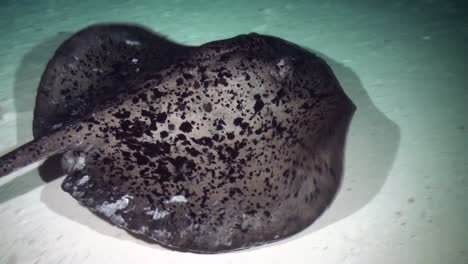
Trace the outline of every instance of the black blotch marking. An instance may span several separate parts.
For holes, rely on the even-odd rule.
[[[179,86],[183,84],[184,83],[184,79],[180,77],[176,80],[176,84]]]
[[[156,121],[160,123],[164,123],[165,122],[167,118],[167,113],[165,112],[161,112],[163,113],[158,113],[156,117]]]
[[[208,111],[208,113],[212,111],[212,104],[208,102],[208,103],[203,104],[203,108],[207,113]]]
[[[192,147],[186,147],[187,154],[188,152],[191,156],[196,157],[200,155],[201,153],[199,151]]]
[[[179,126],[179,130],[180,130],[186,133],[190,133],[191,132],[193,127],[192,126],[189,122],[186,121],[184,122]]]
[[[243,120],[242,118],[238,117],[239,118],[235,118],[233,122],[234,125],[236,126],[240,126],[242,124]]]
[[[226,135],[229,140],[231,140],[235,138],[235,136],[234,132],[228,132]]]
[[[193,142],[194,141],[197,144],[210,147],[213,147],[213,142],[211,138],[207,137],[202,137],[197,139],[195,138],[191,138]]]
[[[170,134],[166,131],[161,131],[160,134],[161,138],[165,138]]]
[[[259,94],[255,94],[257,95],[254,95],[254,98],[256,102],[255,101],[254,109],[255,113],[256,113],[262,110],[265,104],[264,103],[262,100],[260,95]]]

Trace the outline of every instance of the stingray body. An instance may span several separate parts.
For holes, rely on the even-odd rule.
[[[343,153],[346,131],[355,107],[345,94],[330,68],[321,58],[287,41],[274,37],[256,34],[241,35],[230,39],[211,42],[197,47],[181,46],[139,26],[118,24],[93,25],[75,34],[58,49],[46,68],[38,90],[33,126],[35,139],[2,157],[0,161],[0,174],[5,175],[22,166],[57,153],[62,154],[62,165],[66,175],[62,188],[90,210],[131,233],[157,242],[174,250],[208,253],[231,251],[263,244],[290,236],[309,226],[330,204],[339,186],[342,171]]]

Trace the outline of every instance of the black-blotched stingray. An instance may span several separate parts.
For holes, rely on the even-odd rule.
[[[16,169],[55,154],[62,154],[62,167],[67,175],[61,187],[90,210],[131,233],[150,239],[175,250],[205,253],[215,253],[242,249],[282,239],[301,231],[313,222],[331,202],[338,188],[342,174],[343,152],[347,128],[356,107],[346,95],[330,68],[324,60],[300,47],[280,38],[253,33],[191,47],[177,44],[140,26],[121,24],[98,24],[81,30],[62,44],[48,64],[42,78],[37,94],[33,126],[34,139],[0,158],[0,177]]]

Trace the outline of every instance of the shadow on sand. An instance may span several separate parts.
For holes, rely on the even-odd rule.
[[[72,33],[61,32],[56,35],[48,38],[25,54],[15,75],[14,92],[14,98],[15,108],[17,115],[17,138],[18,146],[32,140],[32,123],[36,92],[40,81],[41,76],[49,60],[62,42],[72,35]],[[22,175],[18,176],[0,187],[0,203],[4,202],[21,195],[35,188],[60,177],[62,174],[57,162],[57,158],[51,158],[40,166],[39,170],[41,178],[37,178],[37,171],[31,171]]]

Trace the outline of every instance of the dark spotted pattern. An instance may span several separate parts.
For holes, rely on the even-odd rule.
[[[95,106],[113,98],[120,93],[134,93],[142,74],[149,72],[155,72],[165,67],[185,51],[182,46],[175,44],[152,32],[147,29],[130,25],[118,24],[114,25],[98,25],[87,28],[75,34],[69,39],[56,51],[54,56],[49,62],[40,82],[36,99],[33,127],[33,133],[36,138],[45,135],[53,126],[72,119],[78,119],[91,112]]]
[[[75,146],[66,152],[63,164],[69,173],[62,187],[85,206],[123,228],[177,250],[210,253],[241,249],[274,241],[294,234],[310,225],[330,203],[339,186],[342,170],[343,145],[347,127],[355,108],[343,91],[328,65],[321,59],[297,46],[278,38],[254,34],[209,43],[195,48],[183,48],[179,55],[167,58],[161,63],[150,53],[154,65],[141,68],[140,72],[132,78],[123,78],[119,91],[109,96],[110,100],[93,101],[77,114],[78,120],[65,125],[50,135],[64,146]],[[90,60],[83,54],[84,66],[78,62],[67,64],[70,69],[84,67],[96,60],[106,62],[106,53],[100,53]],[[99,92],[88,87],[79,91],[82,98],[92,97],[94,92],[108,94],[102,86]],[[59,83],[67,81],[72,73],[59,75],[45,72]],[[49,131],[57,120],[64,121],[64,117],[54,117],[55,121],[42,125],[41,131]],[[93,83],[85,74],[77,80],[78,85]],[[118,71],[128,72],[135,69],[122,63]],[[70,110],[64,108],[62,116],[71,116]],[[129,54],[120,50],[122,59]],[[72,48],[67,58],[75,56]]]

